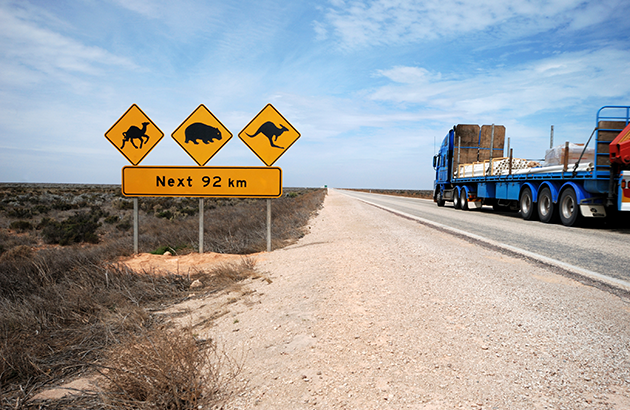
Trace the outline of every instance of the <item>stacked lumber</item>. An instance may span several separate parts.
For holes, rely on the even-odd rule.
[[[485,175],[483,170],[483,162],[489,160],[491,156],[491,145],[493,145],[493,157],[499,157],[503,155],[505,135],[505,127],[502,125],[494,125],[494,137],[493,134],[493,125],[486,125],[480,126],[476,124],[460,124],[455,127],[453,162],[454,164],[453,169],[455,176],[459,172],[460,164],[469,164],[476,163],[474,168],[466,172],[471,174],[474,170],[474,176]]]
[[[457,178],[497,175],[505,175],[509,174],[510,168],[510,159],[505,157],[492,159],[492,172],[490,172],[490,162],[489,160],[460,165],[456,175]],[[517,158],[512,158],[512,172],[519,170],[526,170],[538,167],[542,164],[535,161]]]
[[[495,158],[503,155],[505,135],[505,127],[502,125],[494,125],[494,138],[492,135],[492,125],[482,125],[479,136],[479,155],[477,161],[485,161],[490,159],[491,155],[491,145],[493,140],[493,153],[492,157]]]

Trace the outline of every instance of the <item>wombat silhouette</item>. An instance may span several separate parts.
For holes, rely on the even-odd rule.
[[[123,137],[123,142],[121,148],[122,149],[124,148],[125,142],[129,141],[136,149],[141,149],[144,143],[148,142],[149,136],[145,134],[149,122],[142,122],[142,129],[138,128],[139,127],[133,125],[129,127],[127,131],[122,133]],[[140,139],[140,147],[136,146],[133,140],[136,139]],[[146,141],[142,139],[146,137]]]
[[[267,121],[259,127],[256,133],[252,135],[246,134],[250,137],[255,137],[260,134],[262,134],[268,138],[271,146],[277,148],[283,149],[285,148],[275,145],[274,143],[281,134],[289,130],[285,126],[281,125],[279,129],[272,121]]]
[[[206,144],[212,143],[215,139],[220,141],[222,138],[220,131],[216,128],[202,123],[197,122],[188,126],[185,130],[185,143],[193,142],[194,144],[198,145],[198,140],[200,140]]]

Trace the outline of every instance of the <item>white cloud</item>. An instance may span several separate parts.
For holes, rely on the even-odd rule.
[[[497,38],[515,38],[539,33],[554,28],[568,27],[575,30],[580,29],[605,21],[618,12],[624,4],[622,0],[611,0],[603,4],[585,3],[581,0],[529,0],[515,1],[493,0],[355,0],[344,2],[334,1],[326,10],[326,21],[329,27],[328,31],[335,34],[342,49],[352,49],[376,45],[394,45],[440,38],[447,39],[485,30],[493,30]]]
[[[322,41],[320,40],[324,40],[328,38],[328,32],[324,24],[320,22],[316,21],[314,22],[313,23],[313,28],[316,34],[316,39]]]
[[[31,15],[23,10],[13,7],[0,7],[0,51],[0,63],[7,71],[12,73],[11,78],[2,78],[3,82],[11,81],[22,81],[26,86],[39,78],[41,74],[49,75],[66,82],[73,82],[72,76],[76,74],[91,75],[103,74],[103,66],[115,66],[129,68],[133,68],[134,64],[123,58],[116,56],[101,48],[93,46],[87,46],[71,38],[42,26],[38,15]],[[13,82],[11,86],[17,85]]]
[[[163,9],[163,5],[156,1],[152,0],[113,0],[117,5],[124,8],[142,15],[148,18],[157,18],[162,17],[164,13]]]
[[[609,48],[605,49],[566,53],[523,65],[510,69],[502,67],[487,71],[477,75],[469,75],[463,78],[439,73],[430,73],[425,69],[417,67],[396,67],[378,72],[396,83],[379,88],[370,96],[373,100],[429,106],[437,109],[459,113],[474,117],[485,113],[501,111],[510,111],[512,117],[521,117],[545,110],[574,106],[592,97],[625,98],[630,97],[630,83],[624,80],[630,75],[630,51]]]
[[[426,69],[419,67],[413,67],[397,66],[388,70],[378,70],[379,74],[388,78],[395,82],[407,84],[423,84],[432,81],[438,81],[442,78],[440,73],[432,74]]]

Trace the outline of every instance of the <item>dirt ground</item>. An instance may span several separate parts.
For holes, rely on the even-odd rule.
[[[182,275],[186,275],[196,270],[210,269],[217,264],[225,262],[230,262],[240,259],[241,255],[234,255],[206,252],[202,254],[194,253],[183,255],[159,255],[144,253],[123,260],[123,263],[136,272],[161,272]]]
[[[630,409],[630,308],[629,301],[556,274],[552,271],[431,229],[331,191],[320,214],[311,222],[310,233],[296,244],[258,257],[258,270],[272,281],[252,280],[236,295],[224,294],[212,299],[194,299],[171,309],[187,313],[178,319],[184,323],[203,323],[207,317],[221,313],[220,317],[201,331],[238,357],[245,355],[245,367],[240,379],[243,389],[225,408],[236,409],[262,408],[437,409],[462,408],[505,409]]]
[[[311,221],[310,232],[297,243],[277,251],[257,255],[257,269],[264,277],[250,280],[235,290],[204,298],[194,298],[168,309],[182,325],[193,325],[200,336],[213,339],[231,356],[245,363],[238,382],[241,389],[223,409],[459,409],[630,409],[630,301],[559,275],[547,269],[434,230],[350,198],[331,190],[319,215]],[[222,259],[218,256],[161,257],[144,255],[129,262],[130,266],[149,266],[185,269],[192,265]]]

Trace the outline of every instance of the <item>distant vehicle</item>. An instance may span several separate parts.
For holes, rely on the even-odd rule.
[[[468,124],[455,125],[446,135],[438,152],[433,158],[433,166],[436,171],[433,198],[439,207],[444,206],[446,202],[452,202],[456,209],[470,210],[487,204],[497,210],[517,210],[525,220],[539,220],[546,223],[553,223],[559,219],[565,226],[577,226],[584,217],[602,218],[619,211],[630,211],[630,106],[604,106],[597,111],[596,126],[586,144],[566,144],[548,149],[543,163],[513,157],[511,149],[507,156],[503,156],[505,129],[502,125],[481,126]]]

